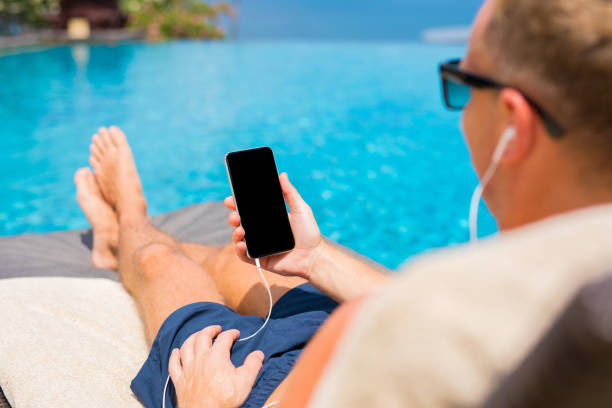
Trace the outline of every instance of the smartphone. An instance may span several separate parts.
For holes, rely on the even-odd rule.
[[[268,147],[257,148],[227,153],[225,157],[226,167],[235,204],[241,220],[241,224],[245,231],[245,240],[248,256],[253,259],[289,251],[293,249],[295,245],[294,237],[292,232],[272,150]]]

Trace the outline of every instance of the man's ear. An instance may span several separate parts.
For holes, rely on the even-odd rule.
[[[530,104],[521,93],[514,89],[510,88],[506,88],[501,91],[500,96],[501,110],[504,129],[512,126],[515,130],[515,135],[512,141],[508,145],[502,158],[502,162],[508,164],[513,164],[525,160],[533,150],[537,140],[537,114]]]

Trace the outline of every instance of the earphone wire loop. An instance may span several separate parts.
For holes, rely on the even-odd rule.
[[[246,337],[238,339],[237,342],[241,341],[245,341],[250,339],[254,337],[263,330],[266,326],[271,316],[273,305],[273,299],[271,293],[270,287],[262,271],[260,263],[259,258],[256,258],[255,261],[256,266],[261,278],[263,281],[267,290],[268,295],[269,299],[269,310],[266,318],[263,324],[253,333]],[[164,387],[162,398],[162,408],[166,408],[166,402],[167,390],[169,385],[170,379],[170,375],[168,374]],[[279,401],[276,401],[265,406],[268,407],[275,405],[279,403]]]

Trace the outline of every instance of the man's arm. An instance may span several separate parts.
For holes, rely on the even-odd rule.
[[[315,287],[338,302],[342,302],[353,299],[366,294],[385,282],[389,279],[386,275],[323,241],[313,255],[312,262],[306,276],[310,283]]]
[[[322,237],[311,209],[289,181],[287,174],[280,174],[280,182],[284,197],[288,204],[290,211],[288,215],[295,240],[295,248],[289,252],[265,257],[260,260],[262,266],[265,270],[287,276],[298,276],[309,280],[311,284],[335,300],[342,302],[364,294],[375,288],[381,283],[388,279],[385,275],[362,262],[325,243]],[[240,217],[237,212],[233,197],[227,197],[224,202],[227,208],[233,211],[228,215],[228,223],[235,228],[232,234],[232,238],[238,257],[249,264],[255,262],[246,255],[246,245],[244,241],[245,232],[240,223]]]

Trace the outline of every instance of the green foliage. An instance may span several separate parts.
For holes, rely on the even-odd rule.
[[[223,38],[223,33],[218,27],[216,23],[217,18],[222,14],[233,16],[233,10],[229,5],[222,3],[211,5],[199,0],[122,0],[121,6],[129,15],[130,26],[144,30],[148,38],[152,40],[161,40],[173,38]]]
[[[59,0],[0,0],[0,15],[10,20],[35,26],[41,26],[45,24],[45,17],[59,12]]]
[[[128,15],[130,26],[144,31],[150,40],[161,40],[173,38],[223,38],[223,33],[217,24],[217,20],[220,15],[234,16],[234,9],[226,3],[218,3],[211,5],[202,0],[120,0],[120,6],[123,12]],[[0,0],[0,25],[5,20],[23,23],[36,27],[42,27],[47,23],[46,17],[60,13],[60,0]]]

